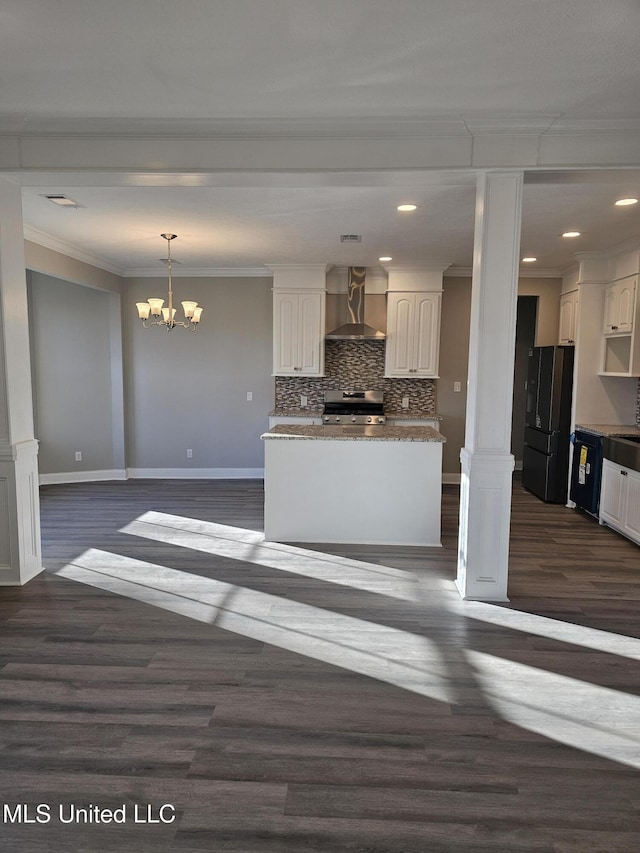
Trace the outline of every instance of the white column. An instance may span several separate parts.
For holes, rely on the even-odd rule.
[[[34,438],[28,318],[23,229],[20,187],[0,177],[0,585],[22,585],[42,570],[41,558],[37,456],[37,443]]]
[[[460,522],[457,587],[464,600],[507,601],[507,587],[512,478],[514,459],[510,451],[515,336],[523,174],[515,171],[482,173],[478,178],[476,204],[465,446],[461,449],[461,467]]]

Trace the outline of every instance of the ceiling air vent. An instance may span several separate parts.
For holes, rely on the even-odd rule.
[[[72,207],[77,208],[83,206],[71,198],[62,194],[43,194],[43,197],[55,204],[59,206]]]
[[[355,234],[344,234],[340,236],[340,243],[362,243],[362,236]]]

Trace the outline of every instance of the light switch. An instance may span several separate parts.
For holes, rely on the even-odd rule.
[[[248,401],[253,401],[253,392],[249,391],[248,391],[246,395],[247,402]]]
[[[454,381],[454,389],[453,387],[454,392],[461,392],[461,382],[459,381]]]
[[[404,396],[402,399],[402,408],[409,408],[409,398],[408,396]]]
[[[302,408],[306,408],[308,404],[308,399],[306,395],[300,395],[300,407]]]

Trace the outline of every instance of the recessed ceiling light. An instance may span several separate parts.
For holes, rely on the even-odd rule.
[[[397,206],[397,210],[401,212],[408,212],[415,211],[418,206],[412,203],[407,203],[405,204],[401,204]]]
[[[80,207],[79,203],[69,197],[62,194],[45,194],[43,197],[55,204],[59,206],[74,207]]]
[[[622,198],[615,201],[615,206],[625,206],[632,205],[638,203],[638,198],[628,197],[630,198]]]
[[[532,257],[523,257],[522,260],[523,263],[532,263],[538,260],[536,259],[538,258],[530,256]]]
[[[581,236],[581,232],[577,231],[567,231],[562,234],[562,237],[567,238],[572,238]]]
[[[388,262],[392,260],[392,257],[388,256],[383,256],[378,258],[378,260],[382,262]]]

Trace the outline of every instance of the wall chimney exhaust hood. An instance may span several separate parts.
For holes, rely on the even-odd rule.
[[[342,325],[326,335],[326,340],[385,340],[385,334],[364,322],[365,283],[366,267],[348,267],[348,291],[347,298],[350,322]]]

